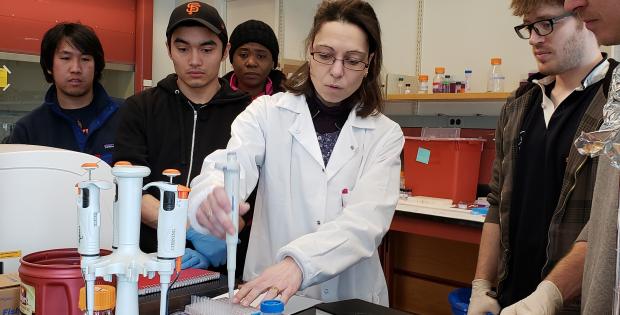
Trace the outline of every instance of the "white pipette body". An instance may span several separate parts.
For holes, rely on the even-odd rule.
[[[231,220],[234,226],[235,234],[226,234],[227,254],[227,263],[228,279],[229,299],[232,301],[234,294],[234,288],[236,265],[236,256],[238,240],[239,205],[239,191],[240,169],[236,154],[236,153],[230,151],[227,155],[227,161],[223,171],[224,171],[225,190],[230,201],[231,205]]]

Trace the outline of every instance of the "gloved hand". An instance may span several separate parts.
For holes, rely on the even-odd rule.
[[[563,298],[560,291],[554,283],[547,280],[545,280],[540,283],[535,291],[530,295],[514,304],[507,307],[500,313],[503,315],[510,315],[515,314],[526,315],[530,314],[543,315],[553,315],[560,311],[563,305]]]
[[[203,268],[213,267],[217,267],[226,263],[227,255],[226,242],[214,236],[197,232],[193,228],[189,228],[186,234],[186,239],[192,242],[193,246],[196,251],[204,256],[207,260],[208,265]]]
[[[487,280],[483,279],[474,279],[472,282],[472,292],[468,309],[468,315],[485,315],[488,313],[495,315],[499,314],[500,310],[500,306],[497,300],[492,297],[487,295],[487,292],[491,292],[492,287],[491,283]]]
[[[181,267],[182,269],[193,268],[207,269],[210,266],[206,257],[195,250],[189,248],[185,248],[185,253],[182,257],[182,262]]]

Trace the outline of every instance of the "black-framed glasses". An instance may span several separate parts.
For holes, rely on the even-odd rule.
[[[342,61],[344,68],[355,71],[361,71],[368,68],[369,64],[363,61],[357,59],[351,58],[337,59],[334,55],[330,53],[318,52],[311,52],[310,54],[315,61],[322,64],[329,65],[333,65],[337,61]]]
[[[554,26],[557,22],[569,16],[573,16],[573,12],[568,12],[559,16],[547,19],[540,20],[529,24],[523,24],[513,27],[518,36],[523,39],[529,39],[533,30],[540,36],[544,36],[548,35],[553,32]]]

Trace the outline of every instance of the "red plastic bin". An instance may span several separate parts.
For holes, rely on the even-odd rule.
[[[435,138],[405,137],[404,156],[404,169],[406,186],[412,189],[412,196],[424,196],[451,199],[455,203],[463,201],[472,203],[476,198],[476,192],[480,166],[481,155],[485,139],[463,138]]]

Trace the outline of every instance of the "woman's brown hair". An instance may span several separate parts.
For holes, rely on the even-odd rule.
[[[360,28],[366,35],[369,47],[369,56],[374,55],[370,61],[367,74],[364,78],[361,85],[353,94],[343,101],[343,104],[361,104],[357,109],[357,115],[363,118],[383,111],[383,101],[380,87],[379,76],[382,64],[382,51],[380,26],[376,15],[373,9],[367,2],[359,0],[326,0],[321,3],[314,18],[313,26],[306,40],[306,47],[310,47],[323,24],[334,21],[350,23]],[[310,78],[308,60],[287,81],[285,85],[287,90],[297,95],[313,95],[315,91]]]

